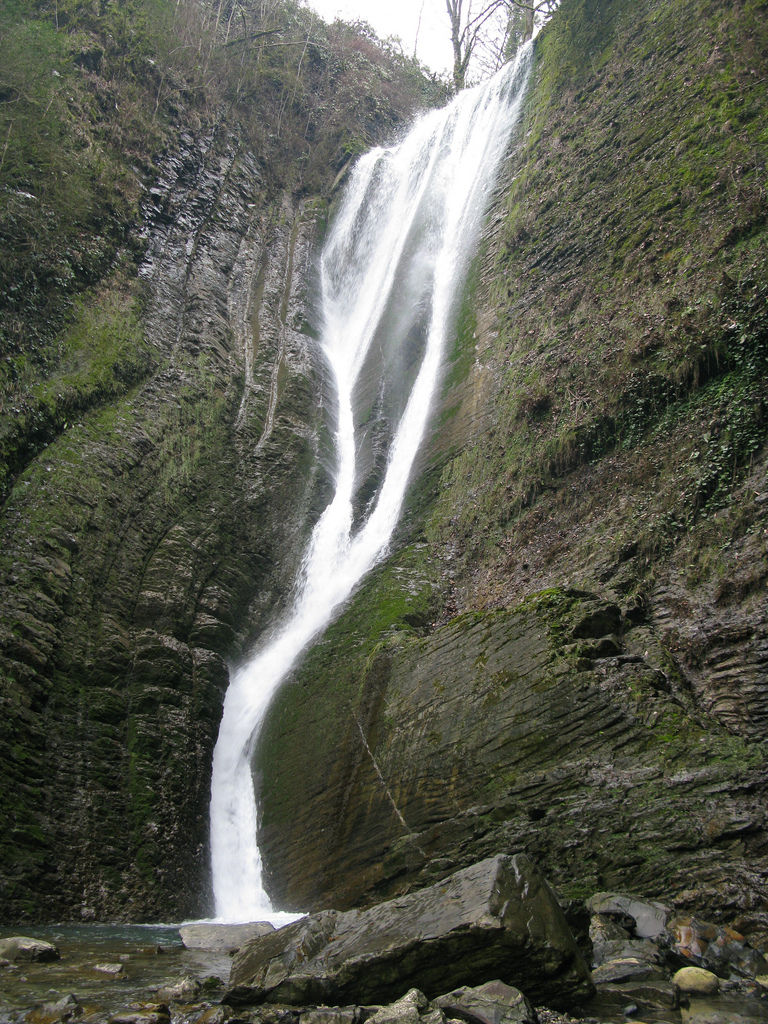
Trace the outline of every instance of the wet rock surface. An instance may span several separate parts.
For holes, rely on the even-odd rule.
[[[587,658],[572,632],[587,614],[592,622],[601,600],[590,592],[553,589],[524,599],[515,609],[461,616],[422,638],[404,634],[371,659],[362,689],[325,688],[324,676],[298,670],[297,683],[276,696],[268,721],[279,737],[300,733],[310,739],[270,751],[270,763],[263,763],[261,846],[273,895],[289,906],[312,905],[334,893],[343,908],[373,894],[378,898],[450,873],[474,855],[525,846],[558,888],[574,882],[602,891],[609,880],[660,897],[690,889],[691,877],[707,877],[712,869],[712,840],[705,823],[725,832],[747,829],[761,851],[765,833],[765,769],[759,752],[712,722],[704,729],[698,714],[665,668],[659,645],[646,628],[626,621],[622,634],[623,654]],[[717,846],[719,869],[740,894],[752,928],[762,929],[762,853],[745,862],[740,845]],[[654,934],[664,919],[664,908],[649,905],[641,930]],[[314,729],[319,707],[343,726],[326,736]],[[721,912],[715,893],[699,901],[704,914]],[[397,781],[391,793],[408,830],[397,817],[381,779]],[[369,751],[364,749],[347,701],[365,729]]]
[[[402,542],[376,583],[363,588],[333,635],[334,655],[317,656],[274,703],[268,721],[275,739],[262,765],[262,846],[270,891],[283,905],[348,907],[424,885],[487,853],[526,847],[565,897],[615,890],[633,892],[738,931],[756,945],[768,939],[765,726],[767,548],[764,375],[749,383],[756,417],[746,431],[755,449],[724,476],[715,463],[746,409],[720,359],[724,313],[739,291],[696,252],[717,252],[730,277],[755,281],[754,310],[765,307],[765,227],[753,236],[756,256],[722,242],[739,216],[740,201],[726,189],[686,191],[677,174],[695,178],[704,165],[688,144],[727,72],[752,77],[744,40],[765,36],[757,15],[722,1],[582,6],[540,36],[528,137],[516,140],[498,204],[491,215],[470,319],[461,322],[445,398]],[[687,355],[679,339],[693,337],[712,354],[704,381],[700,360],[680,377]],[[573,615],[545,612],[553,591],[582,593]],[[755,320],[733,317],[761,347],[763,312]],[[727,145],[713,135],[710,150],[728,167]],[[721,79],[707,71],[718,36]],[[607,62],[593,68],[583,55],[595,45]],[[696,272],[683,271],[671,252],[696,263]],[[548,193],[527,193],[530,174]],[[694,243],[689,217],[700,209]]]
[[[768,963],[763,955],[751,946],[743,936],[731,928],[723,927],[696,918],[674,917],[669,921],[665,930],[659,938],[671,955],[677,957],[681,963],[689,962],[725,978],[732,976],[751,978],[761,976],[768,972]]]
[[[498,981],[492,981],[480,986],[460,988],[439,997],[433,1002],[443,1010],[447,1019],[464,1021],[468,1024],[536,1024],[537,1017],[534,1008],[526,997],[517,989]]]
[[[146,257],[139,272],[146,292],[145,329],[157,366],[147,380],[105,412],[86,417],[47,449],[44,464],[33,463],[2,509],[3,551],[0,629],[3,730],[0,751],[8,783],[2,808],[7,825],[0,843],[0,905],[7,921],[22,916],[30,892],[39,917],[97,919],[119,916],[169,919],[202,916],[208,904],[207,820],[211,758],[228,672],[222,655],[244,644],[288,590],[312,518],[320,384],[309,337],[301,333],[318,206],[280,196],[274,202],[261,195],[259,166],[228,132],[188,133],[166,154],[157,183],[145,202]],[[10,755],[9,742],[25,748],[24,764]]]
[[[338,912],[328,911],[308,917],[269,936],[252,940],[235,956],[225,1001],[234,1006],[270,1001],[297,1004],[312,1002],[382,1002],[418,981],[424,991],[433,997],[452,983],[480,982],[499,978],[510,985],[525,979],[526,991],[534,1000],[545,992],[553,1005],[569,1005],[589,997],[592,991],[589,975],[551,889],[526,856],[499,856],[459,872],[437,885],[363,911]]]
[[[592,977],[597,984],[597,996],[568,1012],[552,1009],[563,991],[559,977],[540,978],[524,970],[517,988],[497,979],[453,987],[430,998],[403,975],[401,989],[394,979],[398,970],[409,971],[407,958],[390,971],[392,988],[399,995],[379,1001],[367,1000],[371,987],[363,974],[357,995],[344,1000],[304,1004],[265,1001],[257,1005],[231,1005],[226,981],[233,959],[224,952],[185,949],[173,929],[114,931],[100,927],[74,929],[60,936],[62,960],[43,963],[8,964],[0,991],[0,1019],[11,1024],[52,1024],[73,1019],[86,1024],[223,1024],[365,1024],[372,1019],[378,1024],[560,1024],[571,1021],[612,1024],[624,1019],[671,1024],[757,1024],[768,1020],[768,1005],[762,987],[745,978],[720,979],[720,992],[712,997],[684,991],[675,981],[675,967],[667,960],[669,953],[658,941],[631,936],[636,922],[625,913],[621,926],[609,915],[592,914],[590,933],[596,937],[622,928],[625,942],[638,954],[635,959],[652,969],[651,974],[622,973],[622,961],[595,959]],[[300,959],[312,954],[326,937],[318,924],[305,930],[303,945],[296,946],[296,924],[281,930]],[[654,908],[637,897],[618,893],[620,899],[631,902],[640,922]],[[101,962],[121,965],[125,974],[115,981],[92,969]],[[456,961],[454,974],[446,963],[447,976],[458,978],[466,965]],[[616,967],[616,976],[607,981],[600,968]],[[109,949],[109,959],[94,957],[95,948]],[[341,915],[320,915],[321,921],[335,923]],[[519,881],[532,883],[530,872],[522,872]],[[435,981],[434,971],[427,965],[425,979]],[[451,888],[446,886],[444,896],[451,909]],[[497,886],[496,902],[505,895]],[[534,990],[540,994],[532,1000],[527,993]],[[278,939],[278,931],[265,941]],[[357,914],[358,924],[366,914]]]
[[[58,949],[54,944],[41,940],[24,936],[14,936],[0,940],[0,957],[7,963],[43,963],[55,961],[60,959],[60,954]]]
[[[257,922],[249,924],[231,925],[222,924],[193,924],[182,926],[178,931],[185,948],[232,952],[237,950],[247,941],[257,936],[269,934],[275,930],[273,925],[268,922]]]
[[[712,972],[696,966],[677,968],[678,962],[686,956],[678,948],[680,930],[671,908],[630,896],[618,894],[597,894],[586,902],[592,913],[590,934],[593,944],[592,978],[597,988],[597,995],[590,1008],[604,1013],[612,1007],[616,1012],[630,1005],[636,1006],[639,1014],[662,1014],[667,1011],[684,1014],[684,1019],[696,1019],[696,1003],[706,997],[715,997],[721,988],[720,979]],[[763,1009],[754,975],[761,970],[762,958],[756,950],[748,949],[755,957],[754,970],[750,978],[741,966],[723,972],[723,989],[732,994],[741,993],[749,1010],[750,1002],[758,1019]],[[723,930],[701,922],[699,931],[714,935]],[[640,934],[650,930],[657,932],[651,939]],[[665,922],[662,931],[656,931],[659,921]],[[724,1004],[721,1012],[727,1016],[729,1011]]]

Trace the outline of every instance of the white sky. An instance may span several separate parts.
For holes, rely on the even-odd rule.
[[[452,52],[450,40],[450,29],[444,0],[307,0],[308,6],[315,9],[325,21],[332,22],[336,16],[348,21],[363,20],[370,24],[378,36],[383,39],[393,35],[399,36],[405,53],[412,56],[416,44],[416,56],[433,71],[442,72],[452,68]]]

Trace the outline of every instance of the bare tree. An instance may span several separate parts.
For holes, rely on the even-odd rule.
[[[523,43],[532,37],[537,20],[549,18],[559,4],[559,0],[473,0],[458,0],[445,0],[451,28],[451,40],[454,58],[453,67],[453,78],[456,91],[465,87],[467,72],[472,58],[482,50],[485,59],[480,62],[486,65],[486,70],[495,70],[510,54],[510,42]],[[520,25],[521,15],[525,23]]]

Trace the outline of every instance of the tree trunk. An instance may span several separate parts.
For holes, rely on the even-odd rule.
[[[534,27],[534,11],[532,7],[525,10],[525,31],[523,39],[523,42],[526,42],[532,38]]]

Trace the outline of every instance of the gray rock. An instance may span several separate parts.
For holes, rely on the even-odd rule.
[[[679,966],[697,966],[713,972],[720,977],[727,978],[733,975],[751,979],[768,973],[768,965],[764,957],[749,945],[741,934],[728,927],[723,927],[691,917],[676,917],[669,921],[664,932],[660,937],[660,943],[669,949],[673,960],[677,960]]]
[[[299,1018],[300,1024],[353,1024],[356,1016],[356,1011],[354,1007],[329,1007],[319,1006],[301,1013]]]
[[[173,984],[162,987],[156,993],[158,998],[164,1001],[173,1002],[188,1002],[192,1001],[200,994],[202,987],[199,981],[189,976],[185,976]]]
[[[237,950],[247,941],[255,937],[268,934],[275,930],[273,925],[269,922],[256,922],[245,924],[192,924],[182,926],[178,931],[185,949],[203,949],[219,952],[231,952]]]
[[[75,1019],[84,1013],[83,1008],[73,994],[68,994],[55,1002],[46,1004],[42,1007],[31,1011],[24,1016],[25,1024],[56,1024]]]
[[[386,1003],[417,983],[428,998],[461,985],[498,979],[523,986],[530,998],[558,1007],[586,999],[594,992],[590,976],[551,889],[534,865],[524,855],[500,855],[462,870],[433,886],[362,911],[324,911],[246,944],[235,957],[224,1002],[239,1005],[266,1001],[298,1005],[317,1004]]]
[[[538,1024],[536,1012],[527,998],[517,989],[497,980],[475,988],[464,987],[437,998],[434,1003],[441,1008],[449,1019],[456,1019],[472,1024]]]
[[[45,941],[23,936],[16,936],[0,940],[0,957],[7,960],[11,963],[32,962],[38,963],[55,961],[60,959],[60,955],[56,946]]]
[[[198,1017],[194,1018],[194,1024],[223,1024],[228,1018],[231,1012],[228,1007],[216,1006],[204,1010]]]
[[[122,980],[127,977],[123,963],[99,963],[91,966],[91,970],[98,973],[116,980]]]
[[[641,1011],[656,1010],[677,1010],[679,1003],[679,994],[675,986],[661,976],[656,978],[643,978],[599,985],[597,998],[590,1008],[593,1012],[597,1004],[606,1009],[622,1009],[631,1003],[637,1004]]]
[[[369,1024],[440,1024],[446,1019],[439,1013],[439,1019],[431,1020],[434,1015],[434,1009],[425,995],[417,989],[412,988],[402,998],[387,1006],[381,1007],[369,1020]]]
[[[635,921],[635,934],[641,938],[656,938],[664,929],[670,914],[670,908],[658,902],[641,900],[630,895],[604,892],[596,894],[587,901],[588,908],[595,914],[607,915],[612,914],[625,915]]]
[[[171,1019],[170,1015],[155,1011],[127,1011],[114,1015],[109,1018],[109,1024],[170,1024]]]
[[[598,985],[605,983],[623,981],[635,978],[644,978],[650,976],[654,969],[648,962],[637,958],[627,957],[619,959],[606,961],[592,971],[593,982]]]

